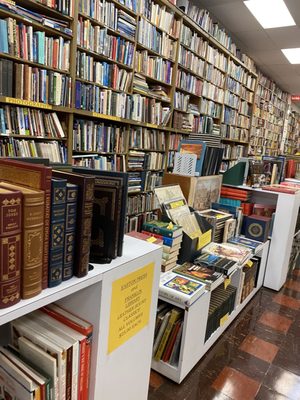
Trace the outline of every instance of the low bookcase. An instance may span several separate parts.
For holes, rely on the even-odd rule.
[[[175,382],[180,383],[222,334],[243,309],[262,286],[265,272],[267,257],[269,249],[269,241],[267,241],[259,253],[254,256],[260,257],[260,262],[256,285],[249,295],[240,304],[239,300],[243,284],[242,273],[242,266],[235,270],[230,277],[230,284],[236,288],[235,302],[233,311],[225,318],[223,318],[219,328],[215,330],[207,340],[205,340],[208,316],[209,307],[212,291],[205,291],[203,295],[188,307],[183,306],[178,303],[161,298],[162,300],[175,306],[184,309],[182,337],[178,365],[174,366],[162,361],[152,360],[152,368]],[[225,282],[220,283],[222,286]]]
[[[41,307],[55,302],[93,324],[93,336],[91,360],[89,400],[96,400],[100,399],[111,400],[121,399],[128,400],[147,400],[156,309],[157,304],[162,247],[141,241],[131,237],[125,236],[123,256],[114,260],[109,264],[93,264],[93,268],[86,277],[79,279],[75,277],[54,288],[45,289],[40,295],[28,300],[23,300],[14,306],[0,310],[0,344],[4,345],[10,342],[10,321],[27,314]],[[122,301],[126,303],[126,298],[122,297],[122,290],[129,287],[140,292],[141,302],[134,308],[139,309],[140,318],[142,323],[128,335],[124,332],[124,340],[118,341],[116,334],[117,327],[114,305],[117,301],[118,308],[122,309]],[[116,337],[114,342],[110,341],[110,337]]]

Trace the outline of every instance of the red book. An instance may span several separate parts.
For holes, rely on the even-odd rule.
[[[142,232],[133,231],[126,234],[128,236],[134,237],[134,238],[142,240],[158,245],[163,245],[163,240],[153,235],[152,233],[144,231]],[[159,236],[161,235],[156,235]]]
[[[287,160],[286,171],[286,178],[294,178],[296,173],[296,164],[295,160]]]
[[[299,192],[300,188],[294,188],[294,187],[279,185],[279,184],[277,185],[263,186],[262,189],[267,191],[271,191],[288,194],[295,194]]]
[[[86,336],[86,340],[83,341],[80,346],[80,376],[78,388],[78,400],[88,400],[89,386],[90,363],[91,355],[92,338],[93,332],[93,327],[90,323],[70,312],[61,307],[56,304],[52,304],[40,309],[46,313],[50,316],[63,323],[67,326],[82,334]]]
[[[171,332],[170,337],[166,346],[166,348],[162,357],[162,361],[167,362],[169,361],[171,355],[175,342],[175,341],[181,325],[183,322],[184,321],[180,320],[178,321],[177,321],[173,328]]]
[[[51,194],[51,187],[52,169],[46,166],[2,158],[0,161],[0,180],[6,180],[12,183],[18,184],[29,187],[29,188],[43,190],[45,194],[44,230],[43,266],[42,269],[42,288],[44,289],[48,287],[48,269],[50,224]]]

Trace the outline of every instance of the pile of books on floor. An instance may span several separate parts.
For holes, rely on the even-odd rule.
[[[219,285],[216,289],[212,291],[211,296],[209,308],[209,312],[206,331],[205,340],[209,339],[210,336],[221,326],[225,323],[231,313],[234,309],[237,289],[232,285],[228,285],[226,289],[225,289],[224,285]]]
[[[12,344],[0,348],[0,376],[1,398],[26,400],[39,399],[88,399],[91,349],[92,343],[93,326],[88,322],[62,308],[57,305],[52,304],[11,322]]]
[[[48,166],[8,159],[0,159],[0,213],[2,217],[0,221],[0,271],[11,271],[6,277],[0,277],[0,309],[12,306],[22,299],[29,299],[39,294],[44,288],[56,286],[75,275],[80,278],[88,274],[89,262],[103,263],[122,255],[125,224],[128,179],[126,173],[100,171],[62,166],[63,170],[53,170]]]
[[[183,325],[183,310],[161,301],[158,305],[156,317],[156,321],[154,338],[153,355],[154,359],[157,361],[161,360],[174,366],[178,365]]]
[[[165,272],[175,267],[177,262],[178,256],[180,249],[183,236],[183,232],[181,227],[172,223],[168,222],[164,222],[159,220],[153,220],[143,224],[143,228],[142,232],[153,236],[162,240],[163,244],[163,252],[162,267],[162,271]]]

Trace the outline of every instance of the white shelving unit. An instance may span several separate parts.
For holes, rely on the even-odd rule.
[[[0,344],[9,343],[9,322],[21,316],[53,302],[57,302],[93,324],[94,328],[92,350],[90,376],[90,387],[89,400],[97,400],[101,399],[110,400],[122,399],[127,400],[147,400],[155,320],[158,292],[162,248],[158,246],[129,237],[125,236],[123,256],[114,260],[109,264],[93,264],[94,268],[85,278],[74,278],[54,288],[44,290],[40,295],[28,300],[23,300],[16,305],[6,309],[0,310]],[[140,270],[150,264],[153,272],[153,277],[150,273],[148,282],[152,295],[146,308],[147,319],[145,326],[108,354],[109,337],[112,333],[111,328],[111,309],[116,292],[112,291],[117,280],[130,278],[136,272],[138,276]]]
[[[261,287],[263,283],[269,247],[269,241],[267,241],[260,252],[257,256],[261,258],[257,286],[241,304],[235,304],[235,309],[229,316],[225,323],[216,330],[206,342],[205,336],[211,292],[207,291],[189,307],[184,308],[184,323],[178,367],[175,367],[162,361],[158,361],[152,360],[152,368],[175,382],[180,383],[187,375],[196,364],[223,333],[231,323],[248,303]],[[238,288],[236,298],[239,299],[239,289],[241,288],[242,272],[240,267],[231,275],[231,284]],[[183,307],[177,304],[170,302],[181,308]]]

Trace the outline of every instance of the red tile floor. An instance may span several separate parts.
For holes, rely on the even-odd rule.
[[[295,400],[300,400],[300,270],[298,269],[290,274],[286,283],[279,293],[262,288],[208,353],[200,361],[180,385],[173,382],[153,371],[151,372],[149,393],[148,400]]]

